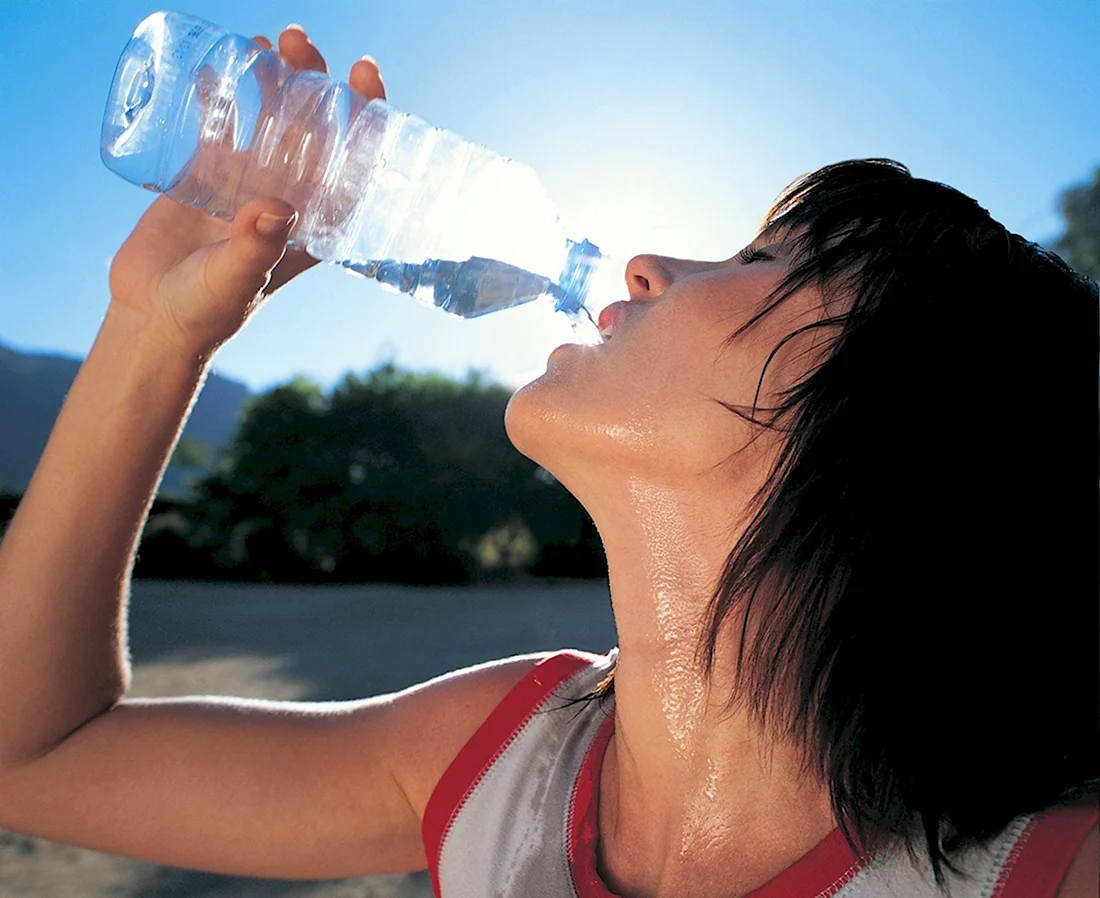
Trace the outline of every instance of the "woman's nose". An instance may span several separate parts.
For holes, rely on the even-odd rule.
[[[633,257],[626,266],[625,277],[630,299],[656,299],[673,283],[674,273],[673,260],[662,256],[647,254]]]

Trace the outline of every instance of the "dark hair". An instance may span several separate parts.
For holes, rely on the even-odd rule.
[[[938,882],[954,851],[992,837],[1015,817],[1063,803],[1095,789],[1100,748],[1097,723],[1097,435],[1098,306],[1096,285],[1071,271],[1058,257],[1010,232],[971,199],[948,186],[912,177],[903,165],[883,159],[833,164],[793,182],[770,210],[763,229],[791,235],[794,264],[767,304],[731,341],[804,285],[844,299],[843,311],[816,326],[832,328],[829,355],[771,408],[730,409],[758,424],[784,432],[782,453],[752,508],[747,528],[729,556],[710,608],[710,628],[699,654],[709,674],[730,615],[744,621],[732,696],[750,707],[769,731],[803,747],[809,768],[830,786],[834,813],[860,851],[900,839],[914,858],[923,841]]]

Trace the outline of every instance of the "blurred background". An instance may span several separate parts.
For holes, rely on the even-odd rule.
[[[393,689],[477,660],[568,644],[602,652],[614,643],[602,548],[588,515],[548,474],[510,448],[502,414],[511,390],[542,372],[550,349],[572,338],[566,320],[534,305],[471,321],[456,319],[322,265],[280,292],[219,356],[164,481],[139,551],[133,612],[136,690],[143,695],[207,692],[315,699],[344,698]],[[1092,0],[775,0],[766,4],[726,0],[502,0],[354,2],[347,0],[191,0],[184,9],[239,33],[274,36],[289,22],[301,23],[340,79],[364,52],[378,58],[393,104],[533,166],[557,204],[567,231],[625,259],[640,251],[720,260],[742,248],[775,195],[800,173],[845,158],[885,155],[974,196],[1009,228],[1054,250],[1092,278],[1100,277],[1100,1]],[[11,516],[106,307],[109,262],[152,196],[110,174],[99,161],[99,124],[117,56],[137,23],[158,6],[133,0],[6,0],[4,53],[0,60],[0,161],[6,214],[0,222],[0,526]],[[317,884],[264,884],[148,867],[0,833],[0,895],[428,895],[423,876]]]

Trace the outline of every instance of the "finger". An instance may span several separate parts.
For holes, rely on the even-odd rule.
[[[386,90],[376,61],[370,56],[364,56],[352,66],[349,81],[351,87],[369,100],[386,99]]]
[[[257,43],[265,50],[273,50],[274,48],[270,40],[266,36],[258,35],[252,38],[253,42]]]
[[[255,296],[265,287],[272,271],[284,254],[288,237],[297,216],[293,207],[284,201],[272,198],[252,200],[240,210],[232,224],[229,240],[219,244],[211,255],[205,269],[206,287],[216,295],[241,299]]]
[[[280,35],[278,40],[279,50],[285,59],[297,70],[310,69],[327,73],[327,65],[322,55],[309,39],[300,25],[290,24]]]

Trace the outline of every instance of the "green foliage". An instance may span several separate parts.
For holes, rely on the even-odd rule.
[[[1053,248],[1073,268],[1095,280],[1100,280],[1100,166],[1093,173],[1092,183],[1069,188],[1060,197],[1060,208],[1066,223],[1066,232],[1055,244]]]
[[[192,549],[205,554],[211,568],[238,577],[279,580],[454,582],[488,570],[524,570],[537,561],[545,544],[592,554],[592,526],[577,502],[509,444],[502,421],[510,391],[473,373],[462,383],[437,374],[402,371],[390,363],[362,376],[350,374],[329,394],[302,377],[255,397],[246,409],[221,468],[199,484],[187,539]],[[180,539],[178,520],[161,521],[160,540]]]
[[[210,447],[206,442],[194,437],[184,436],[178,442],[170,460],[170,464],[209,469],[214,465],[214,458]]]

